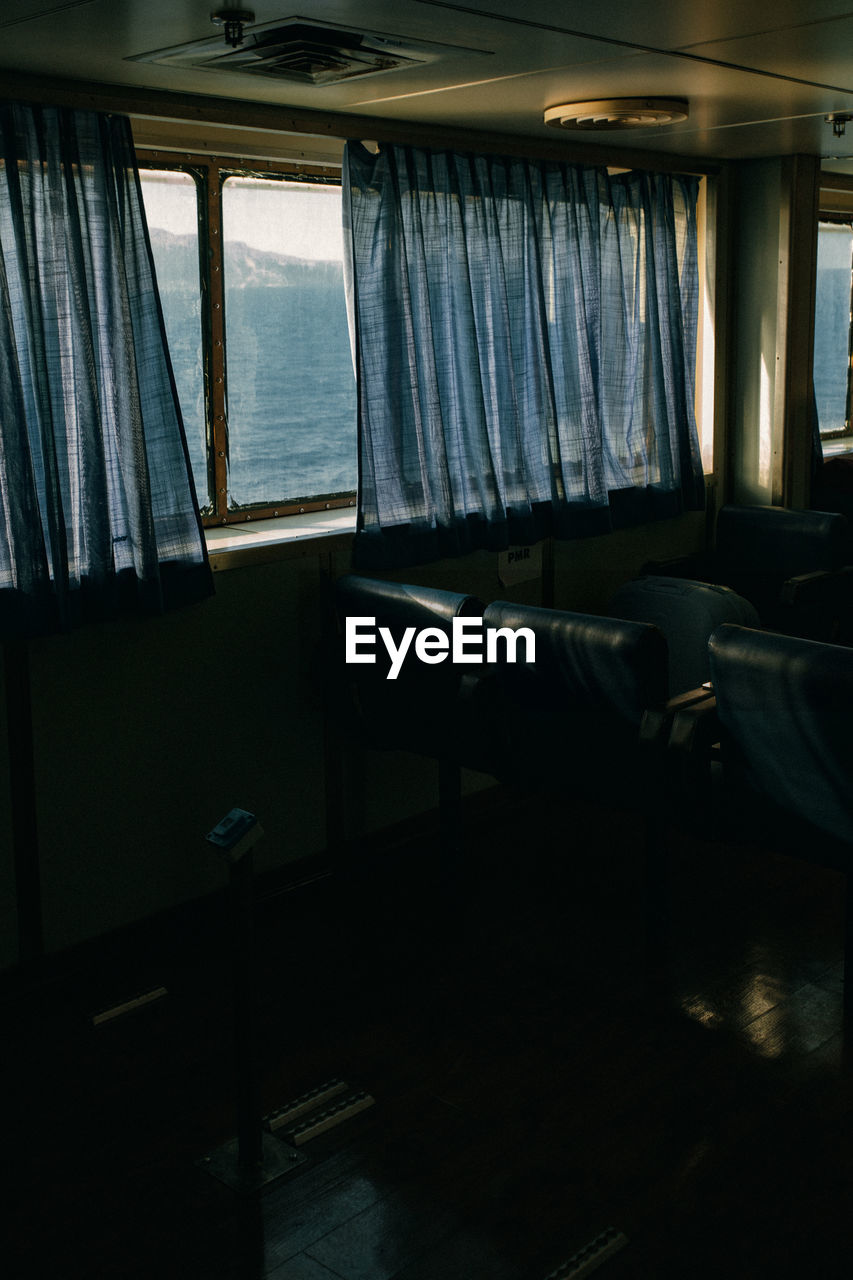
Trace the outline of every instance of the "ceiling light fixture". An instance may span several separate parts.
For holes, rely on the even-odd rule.
[[[596,130],[601,131],[649,128],[678,123],[687,119],[689,111],[687,100],[663,98],[622,98],[593,100],[559,105],[548,108],[544,114],[544,123],[552,127],[573,130]]]

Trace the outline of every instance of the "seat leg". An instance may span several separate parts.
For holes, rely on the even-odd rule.
[[[649,965],[661,965],[668,959],[671,919],[670,862],[666,824],[657,819],[647,817],[645,827],[645,935],[646,957]]]
[[[843,1017],[848,1026],[853,1026],[853,877],[848,871],[845,875],[845,913],[843,939],[843,975],[842,979]]]
[[[439,763],[439,806],[443,856],[447,857],[449,866],[453,865],[461,852],[462,842],[461,767],[454,763],[440,758]]]
[[[451,931],[455,931],[467,909],[476,884],[476,870],[463,816],[462,797],[462,770],[456,763],[439,760],[439,773],[440,848],[437,859],[440,871],[439,891],[442,897],[442,911],[444,919]]]

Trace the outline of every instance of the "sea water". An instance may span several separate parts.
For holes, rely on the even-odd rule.
[[[230,508],[290,502],[349,493],[356,489],[356,398],[341,263],[308,261],[249,250],[243,245],[232,245],[226,255],[225,306],[228,465],[228,500]],[[211,505],[207,458],[207,428],[200,302],[195,248],[188,238],[157,229],[151,235],[169,347],[199,502],[203,508]]]

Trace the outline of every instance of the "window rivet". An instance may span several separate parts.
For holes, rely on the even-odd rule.
[[[214,309],[218,310],[219,308],[220,310],[220,303],[215,301],[214,305]]]
[[[221,459],[222,458],[226,455],[225,454],[223,450],[219,450],[221,451],[218,451],[218,455]]]
[[[219,489],[219,493],[221,494],[225,494],[226,493],[226,489],[224,487]]]
[[[304,506],[299,508],[299,513],[302,514],[306,513],[305,512]]]
[[[274,516],[277,517],[279,516],[279,511],[275,510],[277,511],[274,511]]]

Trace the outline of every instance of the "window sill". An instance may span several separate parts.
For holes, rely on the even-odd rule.
[[[840,437],[831,437],[821,442],[823,455],[824,459],[850,453],[853,449],[853,437],[849,435]]]
[[[309,554],[309,543],[336,537],[349,538],[355,532],[356,514],[353,507],[329,511],[323,511],[206,528],[205,535],[211,566],[214,572],[296,555]]]

